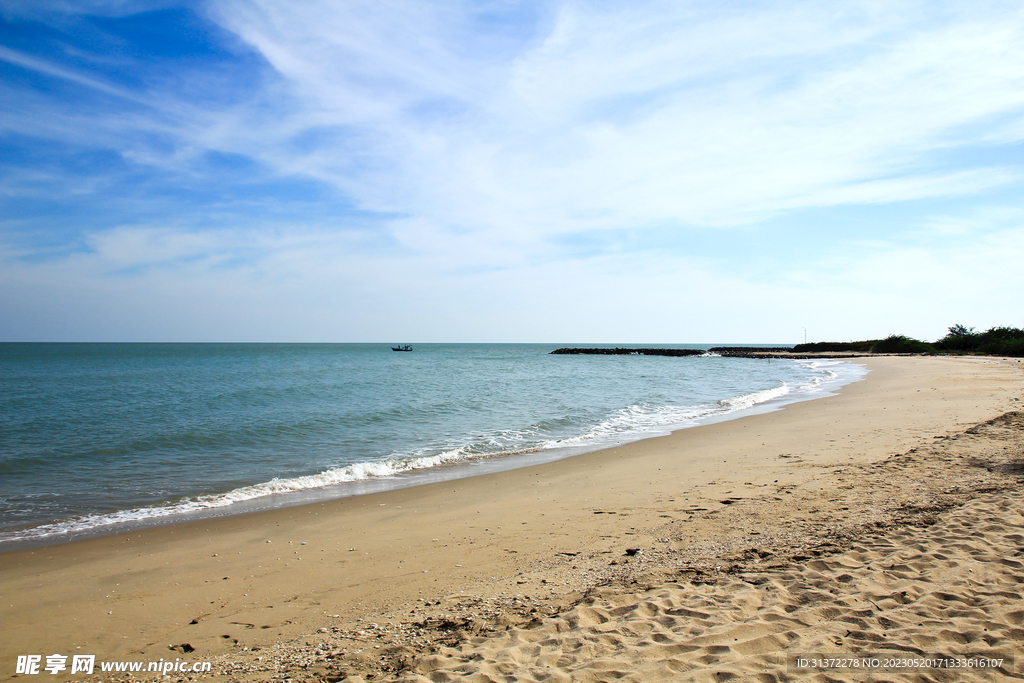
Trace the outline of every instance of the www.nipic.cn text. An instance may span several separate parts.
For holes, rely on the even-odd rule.
[[[61,674],[92,674],[97,671],[104,672],[156,673],[167,677],[172,673],[201,673],[210,672],[212,667],[211,662],[192,662],[178,658],[173,661],[161,659],[157,661],[101,661],[97,663],[95,655],[72,655],[54,654],[50,655],[18,655],[15,673],[20,675]]]

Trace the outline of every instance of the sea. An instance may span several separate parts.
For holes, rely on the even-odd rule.
[[[394,352],[389,344],[1,343],[0,348],[0,551],[206,516],[217,516],[416,485],[544,462],[827,395],[863,376],[863,368],[843,361],[758,359],[715,356],[550,355],[560,344],[414,344],[410,352]],[[679,344],[658,347],[708,349],[711,345]]]

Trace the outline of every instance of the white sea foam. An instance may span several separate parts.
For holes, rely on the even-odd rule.
[[[225,493],[200,496],[156,506],[140,507],[103,514],[93,514],[25,529],[0,532],[0,542],[67,535],[130,522],[138,522],[226,507],[247,501],[376,479],[381,479],[483,457],[492,457],[555,449],[592,450],[611,443],[618,443],[695,425],[706,419],[724,416],[775,401],[805,399],[828,393],[829,389],[859,379],[867,372],[861,367],[840,361],[799,361],[801,366],[813,372],[813,376],[795,387],[782,381],[777,386],[724,399],[715,403],[689,406],[638,404],[622,408],[578,434],[561,438],[545,438],[538,425],[521,430],[505,430],[492,434],[469,435],[470,443],[444,449],[436,453],[416,453],[396,455],[388,459],[354,463],[313,474],[288,478],[275,478],[263,483],[238,488]]]
[[[391,477],[402,473],[429,468],[466,459],[466,448],[457,448],[431,456],[357,463],[338,468],[332,468],[319,473],[291,478],[274,478],[267,482],[235,489],[226,493],[206,495],[158,506],[141,507],[104,514],[87,515],[60,522],[42,525],[27,529],[0,533],[0,542],[30,538],[42,538],[58,535],[66,535],[106,526],[192,513],[224,507],[256,499],[361,481]]]

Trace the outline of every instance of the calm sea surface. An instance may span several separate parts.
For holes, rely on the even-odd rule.
[[[386,344],[42,344],[0,343],[0,549],[19,540],[56,540],[184,514],[223,513],[384,488],[408,485],[434,477],[463,476],[485,464],[506,466],[551,459],[669,431],[755,407],[819,397],[863,375],[860,368],[847,363],[740,359],[736,358],[548,355],[555,345],[418,344],[412,353],[396,353]]]

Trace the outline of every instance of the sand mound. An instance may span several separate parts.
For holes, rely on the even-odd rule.
[[[403,681],[691,681],[892,680],[895,673],[801,669],[791,668],[787,656],[832,653],[867,653],[887,658],[944,656],[1003,658],[1002,668],[941,670],[929,667],[916,670],[934,680],[992,680],[1009,677],[1019,678],[1011,658],[1024,647],[1024,603],[1019,596],[1024,580],[1024,507],[1018,492],[986,495],[945,514],[933,526],[907,528],[861,542],[846,552],[788,568],[726,576],[703,584],[675,583],[644,592],[626,593],[609,588],[568,612],[534,627],[513,629],[500,637],[474,639],[423,660]],[[915,676],[908,670],[895,676]]]
[[[374,618],[351,629],[330,625],[299,641],[234,654],[221,660],[229,680],[430,681],[951,681],[1024,679],[1014,654],[1024,649],[1024,478],[1024,413],[1010,412],[957,434],[941,436],[881,461],[855,466],[845,464],[793,465],[814,473],[800,483],[764,487],[766,492],[711,509],[698,508],[653,530],[640,554],[582,553],[567,559],[564,567],[537,569],[544,581],[522,582],[533,595],[476,596],[462,592]],[[796,658],[842,654],[887,659],[1003,660],[985,668],[880,665],[873,670],[798,665]],[[535,589],[553,586],[566,577],[591,577],[594,583],[558,606],[539,601]],[[621,549],[637,535],[620,537]]]

